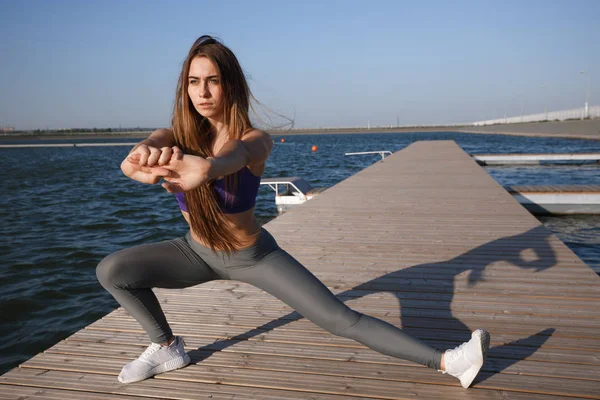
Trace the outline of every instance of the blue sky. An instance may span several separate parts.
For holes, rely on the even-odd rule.
[[[197,36],[208,33],[217,36],[234,51],[245,71],[254,94],[265,107],[263,114],[270,110],[295,119],[296,127],[395,125],[398,117],[401,125],[460,123],[520,114],[522,104],[526,114],[584,106],[588,74],[591,78],[591,104],[600,104],[600,0],[505,1],[258,1],[61,1],[0,0],[0,125],[24,129],[82,127],[169,126],[176,80],[187,51]]]

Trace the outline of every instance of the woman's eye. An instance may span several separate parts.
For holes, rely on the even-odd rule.
[[[213,84],[218,84],[218,80],[216,79],[212,79],[208,81]]]
[[[191,85],[193,85],[197,84],[198,81],[196,80],[190,80],[189,83]]]

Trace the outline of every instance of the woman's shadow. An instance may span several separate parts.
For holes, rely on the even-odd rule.
[[[491,264],[500,262],[511,264],[525,270],[541,272],[557,264],[555,254],[548,240],[551,233],[541,225],[517,235],[504,237],[479,246],[454,258],[441,262],[416,265],[384,275],[337,294],[342,301],[360,298],[374,293],[385,292],[393,294],[399,301],[402,330],[435,346],[442,336],[446,348],[451,348],[469,339],[472,330],[452,313],[451,307],[454,297],[456,283],[462,279],[458,275],[468,274],[466,292],[484,280],[484,272]],[[502,371],[519,361],[528,358],[540,348],[554,332],[555,328],[547,328],[531,336],[498,346],[490,348],[488,355],[494,362],[487,363],[477,381],[481,382],[491,375]],[[212,354],[235,344],[241,340],[246,340],[303,318],[299,313],[293,312],[224,341],[220,340],[190,353],[193,362],[199,362],[207,358]],[[423,299],[429,302],[434,301],[435,305],[430,311],[433,317],[414,316],[423,313]],[[524,257],[526,251],[528,256],[534,251],[535,257]],[[445,279],[439,279],[440,271]]]

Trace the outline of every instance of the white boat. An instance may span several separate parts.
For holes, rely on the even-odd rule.
[[[325,190],[327,188],[313,188],[305,179],[298,177],[283,177],[279,178],[265,178],[261,179],[261,185],[266,185],[275,191],[275,201],[279,214],[281,214],[290,208],[303,203],[313,198]]]

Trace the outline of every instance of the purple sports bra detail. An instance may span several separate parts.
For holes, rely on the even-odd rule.
[[[237,172],[238,178],[237,192],[234,194],[226,190],[226,181],[224,178],[215,180],[215,188],[217,201],[221,209],[224,213],[229,214],[241,213],[250,209],[256,204],[256,198],[260,184],[261,177],[254,176],[246,166]],[[188,211],[185,201],[185,197],[183,191],[175,194],[176,199],[182,211]]]
[[[175,197],[178,203],[181,210],[187,212],[189,212],[185,203],[185,199],[184,192],[177,192],[176,194],[175,192]]]

